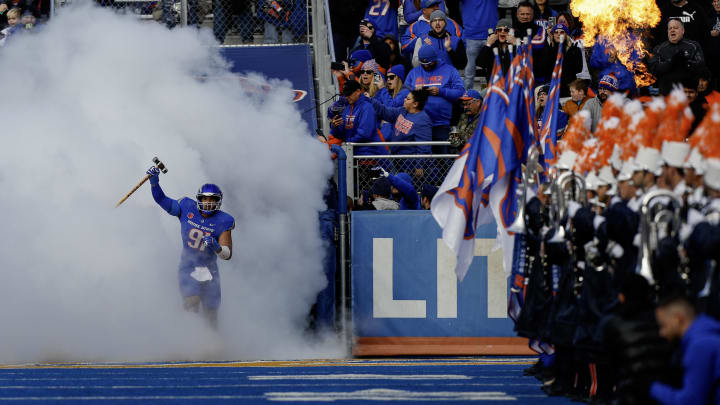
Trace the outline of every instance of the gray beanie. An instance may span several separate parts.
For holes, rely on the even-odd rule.
[[[509,29],[512,28],[512,23],[511,19],[507,18],[502,18],[504,19],[499,20],[497,24],[496,23],[496,28],[503,27],[505,27]]]
[[[443,11],[438,9],[432,12],[429,19],[432,23],[433,20],[440,19],[446,19],[446,15]]]

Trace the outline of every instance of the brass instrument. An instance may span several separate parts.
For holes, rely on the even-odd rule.
[[[648,280],[650,284],[654,284],[654,279],[652,273],[652,253],[657,247],[658,243],[663,236],[674,236],[678,234],[681,224],[681,216],[682,200],[671,191],[667,190],[655,190],[648,193],[643,197],[640,210],[641,217],[640,230],[641,241],[640,260],[640,274]]]
[[[523,171],[522,186],[519,190],[519,197],[518,202],[519,208],[516,218],[512,224],[508,227],[508,231],[518,234],[525,234],[527,230],[525,219],[525,208],[527,201],[528,188],[537,183],[536,179],[539,154],[537,147],[532,146],[529,150],[525,170]]]

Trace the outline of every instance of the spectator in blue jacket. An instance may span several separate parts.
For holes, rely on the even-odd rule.
[[[488,30],[496,26],[498,19],[498,0],[461,0],[461,12],[464,30],[463,34],[463,38],[465,42],[467,61],[464,71],[464,87],[467,89],[472,89],[476,68],[476,60],[488,37]]]
[[[405,99],[410,92],[408,88],[404,86],[405,72],[403,65],[395,65],[389,70],[385,87],[380,82],[380,87],[374,99],[380,102],[387,107],[403,107]],[[381,121],[380,125],[380,129],[384,137],[389,140],[392,138],[393,128],[392,123],[379,117]]]
[[[394,142],[415,142],[422,141],[427,142],[432,139],[432,124],[430,119],[423,109],[428,98],[428,92],[423,89],[410,91],[404,100],[403,107],[389,107],[375,99],[371,100],[374,109],[378,117],[394,125],[394,130],[389,141]],[[391,154],[430,154],[430,146],[396,146],[391,148]]]
[[[680,340],[680,350],[682,355],[683,381],[681,388],[675,388],[659,382],[654,382],[650,388],[650,396],[659,403],[665,405],[708,404],[720,404],[720,322],[704,314],[697,315],[692,305],[683,297],[673,297],[662,302],[656,310],[656,317],[660,328],[659,332],[661,336],[669,340]]]
[[[364,19],[373,23],[376,28],[378,37],[382,37],[388,34],[398,37],[398,14],[399,0],[369,0],[366,9]]]
[[[448,17],[440,10],[434,10],[430,17],[431,30],[427,33],[419,37],[416,41],[412,62],[413,66],[419,66],[419,61],[418,54],[419,50],[423,45],[427,45],[435,47],[442,63],[453,65],[456,69],[464,69],[467,63],[467,57],[464,44],[461,37],[462,33],[461,29],[457,23]],[[452,25],[451,30],[447,30],[448,24]]]
[[[464,92],[462,81],[458,72],[452,65],[440,64],[436,49],[432,46],[424,45],[419,52],[420,66],[412,69],[405,81],[405,85],[409,88],[418,90],[424,88],[428,89],[430,95],[425,107],[425,111],[432,121],[432,141],[448,141],[453,104]],[[448,153],[448,145],[433,146],[432,153]]]
[[[439,9],[440,0],[422,0],[422,14],[418,20],[411,24],[401,39],[401,52],[410,58],[414,53],[414,48],[416,44],[417,38],[427,33],[432,29],[430,23],[430,16],[434,11]],[[456,36],[460,38],[461,34],[460,26],[455,23],[456,26],[449,27],[448,31],[456,30]]]
[[[427,2],[424,0],[404,0],[403,5],[403,14],[405,22],[410,25],[417,21],[423,14],[423,8]],[[446,5],[444,1],[437,1],[438,9],[442,10],[443,12],[447,13]]]
[[[628,91],[634,91],[636,87],[633,74],[618,60],[617,51],[612,45],[598,39],[593,47],[590,62],[590,67],[599,71],[597,76],[601,78],[612,73],[617,79],[618,83],[618,90],[623,92]]]
[[[383,142],[381,135],[377,128],[377,122],[376,115],[371,103],[363,93],[363,89],[357,81],[350,80],[345,83],[343,90],[343,94],[346,98],[347,104],[341,115],[337,115],[330,121],[331,125],[331,133],[334,137],[346,142],[362,143],[373,142]],[[374,155],[389,154],[388,147],[378,146],[355,147],[354,155]]]

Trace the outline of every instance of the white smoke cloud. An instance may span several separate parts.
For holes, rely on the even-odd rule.
[[[0,362],[68,360],[138,361],[146,360],[294,358],[344,355],[335,339],[309,340],[303,337],[306,316],[316,296],[327,282],[321,268],[322,244],[319,237],[317,211],[323,208],[322,192],[332,169],[327,148],[315,141],[292,102],[288,83],[272,82],[273,90],[262,98],[246,95],[219,55],[210,32],[187,29],[168,30],[159,24],[142,22],[87,5],[65,9],[38,33],[12,37],[0,51],[0,115],[3,143],[0,149],[0,212],[4,212],[0,250],[2,261],[0,289]],[[165,193],[172,198],[191,197],[203,182],[217,183],[225,193],[222,209],[236,217],[232,261],[219,261],[223,294],[218,333],[211,331],[197,315],[183,312],[176,277],[181,245],[178,222],[153,202],[147,183],[119,208],[113,206],[144,174],[153,156],[158,156],[170,170],[160,178]]]

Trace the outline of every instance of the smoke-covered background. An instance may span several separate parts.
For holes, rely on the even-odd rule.
[[[0,242],[0,362],[67,360],[135,361],[146,360],[296,358],[344,355],[334,339],[309,339],[304,336],[306,314],[326,281],[321,268],[322,252],[316,212],[323,207],[322,192],[332,169],[327,148],[313,139],[293,104],[289,84],[272,81],[273,91],[263,97],[246,95],[214,48],[212,34],[190,28],[169,31],[159,24],[144,23],[90,6],[67,8],[36,34],[13,37],[0,52],[0,118],[3,143],[0,149],[0,212],[4,213]],[[222,285],[219,333],[212,332],[198,315],[184,312],[176,281],[181,244],[178,220],[155,205],[147,183],[119,208],[113,206],[143,175],[156,155],[168,166],[169,173],[159,178],[169,198],[192,197],[203,182],[217,183],[225,193],[222,209],[236,217],[232,261],[219,261]]]

